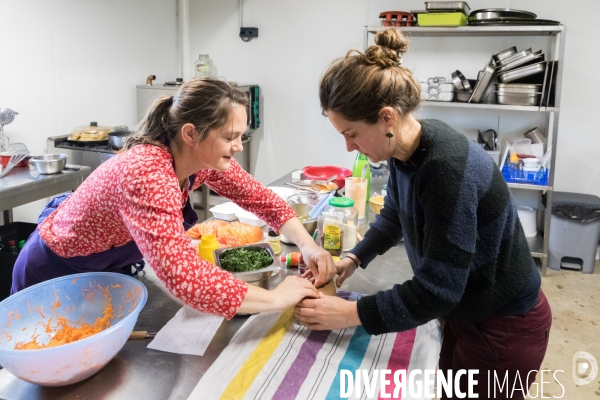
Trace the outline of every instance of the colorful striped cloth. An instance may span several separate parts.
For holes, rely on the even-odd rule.
[[[294,315],[292,308],[282,313],[263,313],[251,316],[235,335],[229,344],[201,379],[189,397],[190,400],[227,399],[327,400],[340,398],[340,370],[358,370],[369,371],[369,377],[374,370],[406,370],[406,376],[414,369],[436,369],[441,345],[441,333],[440,324],[437,319],[410,331],[371,336],[361,326],[331,331],[313,331],[299,324]],[[338,296],[351,300],[358,300],[360,293],[339,291]],[[395,386],[392,377],[387,378],[392,381],[385,391],[391,395]],[[380,398],[378,383],[374,397],[367,397],[363,394],[360,398]]]

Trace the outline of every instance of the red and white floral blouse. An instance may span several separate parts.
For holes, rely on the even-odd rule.
[[[40,236],[51,250],[61,257],[85,256],[118,247],[134,240],[145,259],[154,269],[159,279],[164,282],[170,292],[187,304],[203,312],[219,314],[229,318],[233,317],[245,297],[248,287],[246,283],[236,279],[229,273],[199,258],[184,230],[182,209],[189,195],[189,186],[181,190],[174,169],[171,153],[165,146],[139,145],[126,152],[117,155],[104,163],[89,176],[78,189],[61,204],[58,209],[39,225]],[[295,214],[285,201],[268,189],[246,172],[232,159],[228,171],[202,170],[196,173],[192,191],[205,183],[216,192],[233,201],[243,208],[257,215],[276,230]]]

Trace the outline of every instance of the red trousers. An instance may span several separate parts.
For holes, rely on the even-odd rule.
[[[479,369],[479,374],[474,376],[478,383],[473,392],[479,394],[479,399],[524,399],[528,389],[535,380],[546,352],[552,320],[551,310],[544,293],[540,290],[537,304],[529,311],[523,315],[503,316],[491,316],[480,322],[474,323],[466,323],[446,321],[444,328],[444,336],[440,356],[439,367],[448,378],[447,370],[452,370],[452,377],[459,369]],[[460,381],[461,392],[468,393],[468,381],[465,373]],[[450,396],[442,396],[443,399],[454,398]]]

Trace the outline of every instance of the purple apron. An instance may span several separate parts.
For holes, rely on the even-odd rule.
[[[46,245],[36,229],[28,239],[18,257],[13,270],[11,294],[28,287],[44,281],[62,276],[86,272],[95,272],[99,271],[116,272],[131,275],[135,275],[144,268],[143,256],[134,241],[128,243],[122,246],[86,256],[79,256],[67,258],[61,257],[56,254]],[[182,211],[184,220],[183,225],[186,231],[198,222],[198,217],[191,204],[189,195],[187,201]],[[38,220],[38,224],[50,215],[70,194],[66,194],[53,199],[45,208]],[[190,178],[190,189],[194,182],[193,174]]]

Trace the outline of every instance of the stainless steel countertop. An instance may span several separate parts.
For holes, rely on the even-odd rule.
[[[50,175],[46,175],[40,174],[33,166],[23,167],[14,167],[7,175],[0,179],[0,211],[6,210],[61,193],[76,189],[91,172],[91,168],[87,166],[69,165],[69,166],[81,168],[77,171],[63,171],[59,173]]]
[[[155,399],[186,399],[200,379],[227,345],[235,333],[247,319],[247,316],[237,316],[229,321],[224,321],[203,356],[174,354],[146,348],[150,340],[130,340],[110,363],[93,376],[81,382],[66,387],[46,388],[20,380],[5,370],[0,370],[0,399],[123,399],[142,398],[146,400]],[[367,271],[360,269],[342,286],[342,290],[359,291],[373,294],[380,290],[391,288],[394,283],[402,283],[405,279],[410,279],[410,275],[398,269],[399,257],[406,257],[404,250],[393,248]],[[146,285],[149,292],[148,302],[140,314],[135,329],[157,332],[172,318],[181,307],[181,303],[169,294],[150,268],[146,266],[147,273],[139,279]],[[288,274],[297,274],[297,268],[281,269],[278,276],[272,279],[271,287],[275,286]],[[382,184],[387,182],[387,178],[373,178],[371,182],[372,190],[379,191]],[[282,186],[283,182],[292,180],[290,173],[268,186]],[[296,250],[295,246],[283,245],[283,254]],[[359,230],[364,233],[368,224],[362,224]],[[367,221],[373,221],[375,216],[367,214]]]

